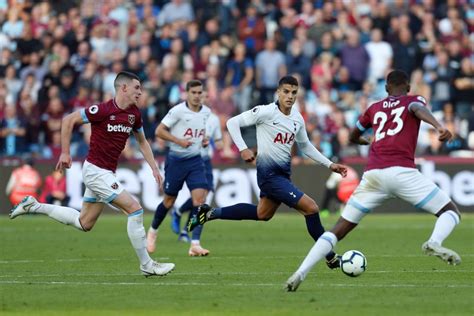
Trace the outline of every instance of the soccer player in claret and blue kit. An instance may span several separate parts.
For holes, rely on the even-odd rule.
[[[86,232],[92,229],[102,212],[104,205],[109,203],[122,210],[128,215],[127,232],[133,247],[139,259],[141,273],[146,276],[165,275],[174,269],[174,263],[159,263],[151,259],[146,249],[146,235],[143,223],[143,209],[133,196],[125,190],[116,177],[115,173],[120,155],[130,134],[134,134],[144,158],[150,166],[156,181],[161,186],[162,178],[150,147],[143,132],[141,116],[137,104],[142,93],[140,80],[135,74],[127,72],[119,72],[116,77],[114,83],[116,95],[114,99],[71,113],[63,119],[61,129],[61,154],[55,169],[62,171],[71,167],[70,142],[73,129],[75,125],[90,123],[91,127],[90,149],[83,166],[83,182],[86,188],[84,195],[82,208],[80,212],[72,208],[49,204],[38,203],[34,197],[28,196],[12,209],[10,216],[11,220],[23,214],[44,214],[64,224],[73,226],[79,230]]]
[[[439,141],[449,141],[452,137],[451,132],[439,123],[427,107],[426,100],[421,96],[407,96],[410,88],[408,75],[400,70],[394,70],[388,74],[386,88],[389,97],[373,104],[362,114],[351,133],[351,142],[363,145],[370,145],[368,163],[360,183],[350,198],[343,211],[340,218],[332,230],[324,233],[316,242],[298,269],[287,281],[286,286],[287,291],[295,291],[315,264],[324,258],[328,252],[332,252],[337,242],[344,238],[362,219],[366,215],[388,198],[395,197],[405,200],[418,208],[426,211],[438,217],[431,236],[421,247],[423,252],[428,255],[436,256],[450,264],[457,265],[461,263],[461,257],[454,251],[442,246],[443,241],[448,237],[460,221],[460,214],[456,206],[445,192],[441,191],[437,185],[422,175],[416,168],[414,157],[421,120],[436,128]],[[375,132],[372,144],[363,136],[363,132],[371,127]]]
[[[311,143],[308,138],[303,117],[294,106],[299,85],[297,79],[291,76],[286,76],[280,79],[277,91],[278,101],[265,105],[257,106],[228,120],[227,125],[228,130],[234,142],[239,149],[243,160],[252,163],[255,159],[254,153],[248,147],[242,137],[240,128],[255,125],[256,129],[258,153],[256,160],[257,170],[257,181],[261,191],[258,205],[243,203],[221,208],[213,208],[205,204],[200,206],[197,213],[191,218],[187,229],[192,230],[197,226],[206,222],[218,219],[227,220],[248,220],[269,221],[282,203],[297,210],[305,216],[307,229],[313,239],[317,240],[324,230],[319,217],[319,209],[315,201],[295,186],[291,181],[291,149],[295,142],[303,153],[316,162],[344,176],[346,175],[347,167],[332,162],[320,153]],[[326,257],[328,266],[332,269],[339,268],[339,257],[331,251]]]

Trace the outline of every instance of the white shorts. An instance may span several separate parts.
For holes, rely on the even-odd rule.
[[[100,168],[90,163],[86,160],[83,165],[82,173],[83,175],[83,181],[86,187],[85,193],[83,198],[84,202],[94,203],[98,202],[105,203],[109,203],[115,199],[123,190],[123,187],[117,179],[114,173],[109,170]]]
[[[443,207],[450,202],[450,198],[445,192],[441,191],[435,183],[429,180],[416,169],[403,167],[391,167],[382,169],[375,169],[365,172],[360,183],[349,200],[342,213],[343,218],[353,223],[359,223],[362,218],[374,208],[378,206],[384,201],[389,198],[397,197],[410,203],[416,207],[435,214]]]

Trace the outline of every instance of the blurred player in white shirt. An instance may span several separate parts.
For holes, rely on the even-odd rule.
[[[211,110],[202,103],[203,84],[198,80],[191,80],[186,85],[187,97],[186,101],[174,106],[163,119],[156,130],[156,136],[169,142],[169,150],[165,164],[164,198],[157,208],[150,228],[147,235],[147,248],[150,253],[154,252],[156,248],[157,231],[169,210],[173,207],[178,194],[185,182],[191,193],[192,203],[195,207],[205,202],[208,186],[205,173],[204,161],[201,156],[203,145],[207,147],[206,126]],[[209,254],[208,250],[201,247],[200,237],[203,226],[199,226],[193,234],[191,244],[188,254],[192,256],[205,256]]]

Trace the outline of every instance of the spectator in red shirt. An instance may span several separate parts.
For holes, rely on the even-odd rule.
[[[51,204],[66,206],[68,205],[70,198],[67,194],[66,185],[66,179],[61,171],[57,170],[53,170],[51,174],[46,177],[42,193],[40,199],[41,202]]]

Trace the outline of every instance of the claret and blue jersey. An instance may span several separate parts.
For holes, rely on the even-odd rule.
[[[132,131],[138,132],[143,131],[142,124],[141,114],[139,110],[135,105],[131,105],[126,109],[121,109],[116,105],[114,98],[106,102],[90,106],[80,111],[84,123],[91,123],[92,132],[90,142],[90,149],[87,157],[87,161],[101,168],[115,172],[119,157]]]
[[[366,170],[386,168],[396,166],[415,168],[414,158],[420,124],[421,120],[413,114],[410,107],[415,104],[426,106],[426,100],[420,96],[411,96],[404,95],[400,96],[390,96],[382,100],[371,105],[361,116],[356,124],[360,131],[364,131],[371,127],[375,130],[374,140],[371,144],[369,158]]]

